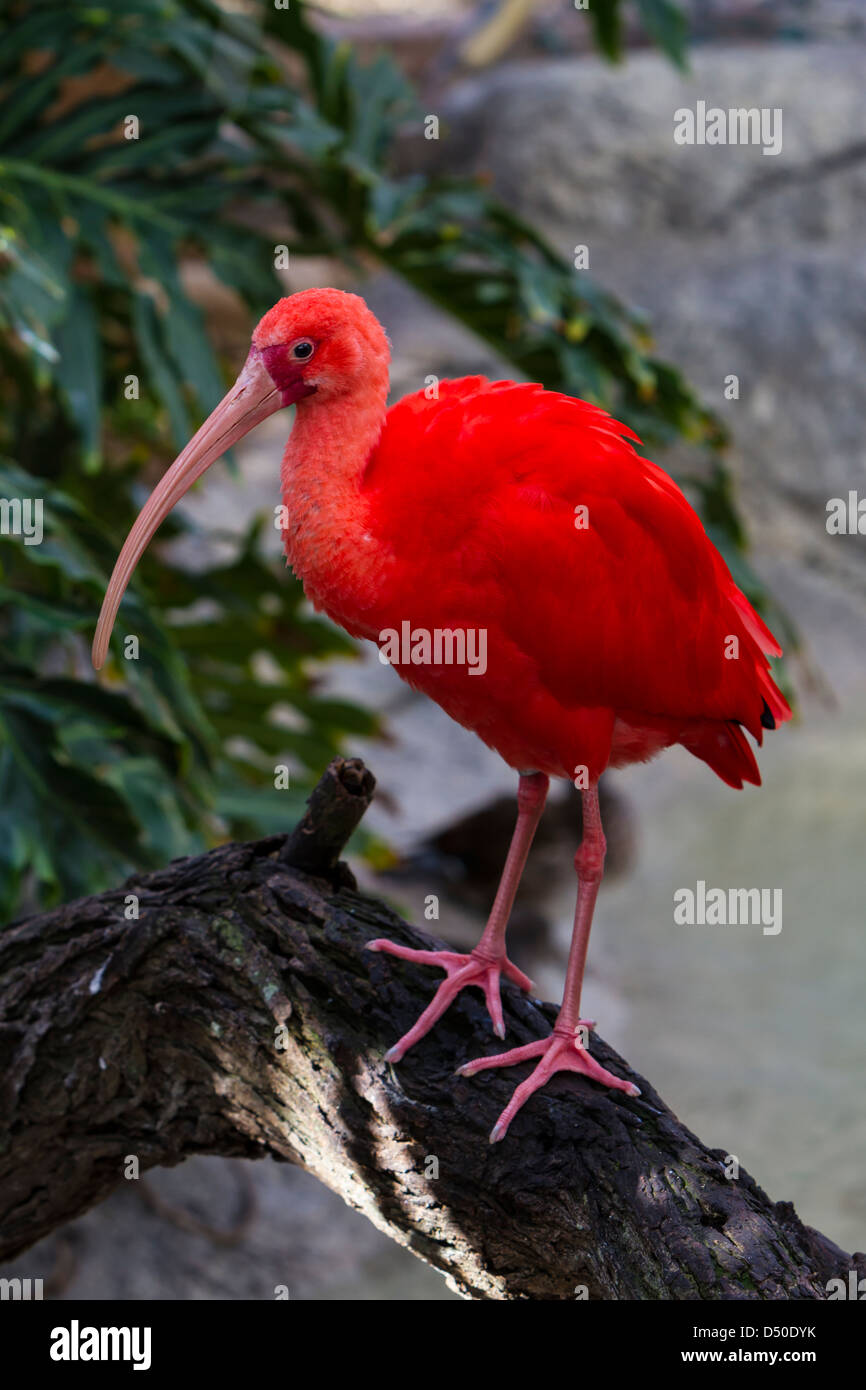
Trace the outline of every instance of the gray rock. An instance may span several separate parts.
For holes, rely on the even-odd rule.
[[[862,81],[864,47],[828,43],[772,47],[706,48],[693,54],[691,75],[683,76],[656,52],[631,55],[625,72],[595,59],[502,67],[461,83],[448,96],[441,111],[443,134],[439,142],[426,142],[428,153],[449,167],[491,172],[501,196],[547,230],[565,251],[582,238],[600,242],[593,269],[603,277],[613,251],[641,247],[658,236],[703,240],[722,235],[764,247],[771,232],[789,242],[859,234],[866,197],[866,89]],[[721,108],[779,107],[783,110],[781,154],[766,157],[758,146],[676,145],[673,113],[700,100]]]

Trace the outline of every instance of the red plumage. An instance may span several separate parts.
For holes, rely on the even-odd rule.
[[[380,939],[367,947],[445,970],[447,977],[417,1023],[385,1056],[394,1062],[423,1037],[464,986],[483,988],[496,1035],[504,1037],[500,973],[529,990],[530,982],[506,957],[504,931],[552,776],[573,779],[582,789],[584,836],[575,859],[580,888],[562,1006],[551,1036],[504,1054],[467,1063],[462,1074],[537,1059],[536,1071],[518,1087],[490,1136],[499,1141],[522,1105],[555,1071],[571,1070],[633,1097],[638,1088],[601,1067],[589,1051],[590,1022],[580,1017],[581,983],[605,849],[596,785],[604,768],[643,760],[678,742],[734,787],[761,780],[745,730],[761,743],[763,730],[791,717],[789,707],[771,677],[767,656],[781,654],[773,636],[736,585],[688,501],[666,473],[636,453],[636,436],[599,408],[540,387],[473,377],[442,383],[433,399],[419,391],[387,410],[388,346],[383,330],[362,299],[324,288],[282,299],[258,324],[246,365],[232,390],[165,475],[134,525],[111,576],[94,642],[94,665],[101,666],[121,597],[138,558],[162,520],[197,477],[254,425],[285,404],[298,406],[282,469],[286,554],[312,602],[353,634],[381,643],[389,631],[468,633],[485,640],[485,664],[442,659],[394,662],[400,675],[478,735],[520,772],[517,825],[493,908],[479,944],[471,954],[416,950]]]
[[[635,435],[599,408],[540,387],[471,377],[441,383],[438,400],[410,394],[388,410],[380,440],[370,455],[359,492],[366,528],[391,563],[364,593],[364,611],[351,614],[357,633],[371,638],[409,618],[414,628],[486,628],[488,669],[482,680],[459,666],[396,665],[401,675],[500,752],[509,765],[570,777],[579,764],[595,779],[606,766],[641,760],[679,741],[734,787],[761,780],[741,724],[761,743],[765,700],[776,722],[790,717],[789,707],[770,676],[766,656],[780,651],[772,635],[736,585],[696,514],[669,475],[634,452]],[[338,574],[333,574],[321,604],[348,616]],[[575,527],[575,507],[586,507],[586,526]]]

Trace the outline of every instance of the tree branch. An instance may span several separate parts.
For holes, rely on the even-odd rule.
[[[726,1179],[722,1152],[709,1150],[677,1121],[651,1087],[594,1034],[591,1049],[603,1064],[636,1079],[644,1095],[634,1100],[601,1090],[582,1077],[559,1076],[516,1118],[504,1143],[490,1147],[486,1136],[526,1067],[464,1080],[454,1074],[459,1063],[498,1047],[479,996],[465,992],[426,1040],[394,1070],[381,1057],[429,1001],[435,973],[362,950],[365,941],[384,934],[418,947],[432,943],[381,904],[359,894],[337,854],[373,793],[364,765],[337,762],[314,793],[303,831],[250,844],[231,844],[132,880],[120,889],[20,922],[0,936],[0,1258],[8,1259],[103,1198],[123,1180],[126,1158],[136,1154],[142,1171],[199,1153],[284,1159],[303,1165],[396,1240],[445,1273],[454,1289],[477,1299],[572,1299],[579,1288],[600,1299],[822,1299],[828,1279],[866,1273],[866,1256],[851,1257],[801,1223],[789,1203],[773,1204],[746,1173]],[[502,982],[510,1045],[547,1034],[555,1013]],[[321,868],[318,878],[285,862],[287,852]]]

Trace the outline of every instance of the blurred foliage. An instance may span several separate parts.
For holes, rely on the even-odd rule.
[[[653,40],[682,71],[687,67],[686,47],[688,32],[688,21],[682,9],[671,0],[632,0],[643,27]],[[591,0],[586,11],[591,22],[596,42],[603,54],[612,61],[619,61],[624,55],[624,25],[626,6],[623,0]]]
[[[723,433],[675,368],[654,356],[646,323],[579,271],[477,182],[393,171],[405,163],[406,141],[423,140],[423,116],[401,72],[386,55],[362,66],[348,46],[317,35],[299,3],[229,14],[211,0],[124,0],[116,9],[70,0],[9,0],[0,19],[0,452],[0,499],[43,498],[45,538],[41,546],[0,535],[0,911],[13,912],[25,893],[42,900],[97,890],[131,867],[154,864],[228,834],[247,835],[288,825],[304,789],[349,732],[374,732],[373,716],[318,695],[305,663],[353,648],[329,623],[308,617],[299,587],[251,529],[230,563],[188,573],[164,545],[145,559],[124,603],[105,682],[97,684],[87,663],[87,644],[118,546],[142,500],[141,474],[168,460],[225,390],[231,364],[218,361],[184,273],[197,263],[225,283],[255,318],[283,291],[273,268],[275,245],[300,255],[328,254],[361,269],[372,260],[390,268],[496,348],[521,374],[604,404],[655,446],[684,439],[714,458],[699,474],[702,512],[741,582],[760,603],[763,595],[745,568],[744,539],[721,454]],[[617,4],[597,2],[591,16],[604,51],[618,53]],[[639,0],[671,56],[675,26],[666,0]],[[274,764],[286,757],[304,770],[293,794],[273,790]],[[130,629],[142,637],[139,661],[123,660],[121,642]],[[164,527],[167,538],[191,530],[176,516]],[[141,399],[128,399],[131,375],[141,378]]]
[[[55,484],[40,490],[40,479],[0,457],[0,496],[8,502],[41,500],[44,537],[40,544],[5,543],[0,568],[0,883],[9,911],[26,887],[47,900],[115,881],[134,865],[156,867],[177,854],[196,852],[226,832],[247,837],[283,829],[300,813],[307,788],[334,754],[344,732],[373,733],[374,718],[353,706],[317,695],[304,671],[304,660],[354,652],[353,644],[334,625],[305,613],[301,588],[280,565],[263,559],[256,525],[232,560],[192,574],[177,566],[165,552],[143,557],[141,581],[125,604],[119,639],[132,632],[139,638],[139,658],[112,664],[108,679],[96,684],[86,655],[116,545],[94,520],[96,487],[75,499]],[[133,519],[131,476],[103,474],[123,530]],[[169,630],[151,615],[169,608],[184,623]],[[290,789],[276,789],[275,767],[292,768]],[[261,652],[268,652],[268,670],[260,669]]]

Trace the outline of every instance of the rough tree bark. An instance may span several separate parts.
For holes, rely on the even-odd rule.
[[[773,1203],[744,1171],[728,1180],[722,1151],[710,1151],[676,1119],[649,1084],[594,1035],[591,1050],[606,1065],[637,1080],[644,1095],[633,1101],[575,1076],[559,1076],[517,1117],[504,1143],[490,1147],[486,1135],[526,1067],[465,1080],[454,1075],[459,1063],[499,1047],[476,992],[463,993],[435,1031],[394,1070],[382,1055],[428,1002],[436,972],[363,951],[364,941],[385,934],[418,946],[431,942],[379,903],[359,894],[338,853],[372,795],[373,780],[360,763],[336,761],[316,791],[301,827],[291,836],[227,846],[132,880],[121,888],[18,923],[0,936],[0,1259],[8,1259],[106,1196],[122,1179],[126,1155],[137,1154],[142,1171],[199,1153],[282,1159],[302,1164],[395,1239],[442,1271],[456,1290],[475,1299],[573,1299],[581,1285],[593,1299],[822,1299],[828,1279],[866,1272],[866,1256],[849,1256],[800,1221],[789,1203]],[[548,1033],[555,1011],[503,984],[509,1046]],[[138,899],[138,919],[127,920],[130,893]]]

